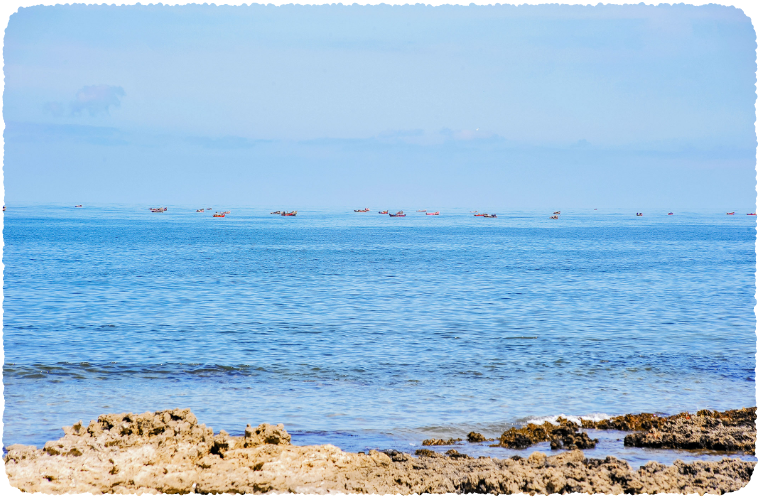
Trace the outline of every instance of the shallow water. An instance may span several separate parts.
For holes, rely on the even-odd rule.
[[[4,213],[4,443],[42,444],[61,435],[60,427],[104,413],[190,407],[202,423],[239,434],[247,423],[283,422],[298,442],[333,442],[349,449],[396,447],[426,437],[462,437],[472,429],[494,437],[512,424],[543,416],[695,411],[704,407],[721,410],[755,405],[755,217],[706,212],[636,215],[623,211],[564,210],[559,220],[549,220],[549,212],[501,212],[498,219],[473,218],[468,209],[450,209],[435,217],[412,212],[405,219],[350,211],[299,211],[297,218],[269,215],[267,209],[235,208],[223,220],[179,206],[157,215],[142,207],[13,207]],[[516,452],[480,446],[472,455]]]

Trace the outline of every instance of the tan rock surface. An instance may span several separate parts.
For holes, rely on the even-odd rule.
[[[624,462],[611,457],[604,460],[586,458],[580,449],[550,457],[536,451],[530,457],[504,460],[458,456],[415,457],[401,452],[346,453],[332,445],[294,446],[283,427],[263,424],[256,428],[248,426],[243,437],[233,437],[223,431],[215,435],[188,410],[175,409],[155,413],[104,415],[85,428],[81,422],[65,429],[65,436],[59,440],[47,443],[43,449],[19,445],[10,446],[4,460],[11,485],[25,492],[63,493],[80,492],[105,493],[262,493],[272,491],[306,493],[443,493],[447,492],[508,493],[524,492],[545,494],[557,492],[642,493],[668,492],[685,493],[723,493],[739,489],[749,481],[755,463],[726,459],[716,462],[676,463],[669,467],[651,462],[636,472]]]

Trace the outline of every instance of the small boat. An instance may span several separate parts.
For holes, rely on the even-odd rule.
[[[486,218],[497,218],[497,215],[495,214],[483,214],[483,217]]]
[[[382,214],[387,214],[390,212],[387,210],[383,211],[380,211],[377,213]]]
[[[224,214],[228,214],[232,213],[228,210],[228,211],[223,212]]]
[[[197,209],[196,212],[198,213],[203,212],[205,211],[202,207],[201,209]]]
[[[221,217],[221,218],[225,217],[225,213],[222,213],[218,212],[213,214],[213,217]]]
[[[440,215],[440,211],[435,211],[437,212],[426,212],[426,215],[431,215],[435,216]]]
[[[730,213],[726,213],[726,215],[735,215],[735,212],[728,212]]]
[[[746,215],[751,216],[755,216],[758,214],[754,213],[749,213]]]
[[[164,212],[168,210],[167,207],[161,207],[157,208],[150,208],[150,211],[154,213],[160,213]]]
[[[416,210],[416,212],[427,212],[427,210]]]
[[[293,211],[291,212],[282,212],[281,215],[284,216],[295,216],[297,215],[297,211]]]
[[[368,212],[371,210],[368,208],[363,208],[365,209],[355,210],[353,211],[355,212]]]
[[[390,217],[404,217],[407,215],[402,212],[404,211],[398,211],[397,213],[393,214],[389,214]]]
[[[476,211],[470,211],[470,213],[478,213],[477,209]]]
[[[208,211],[213,210],[211,209],[213,208],[209,207],[205,209]]]
[[[643,216],[643,213],[636,213],[636,216]]]
[[[75,205],[74,209],[75,208],[81,208],[84,206],[80,204],[81,205]]]
[[[475,213],[474,216],[484,216],[487,214],[483,213]]]
[[[560,211],[556,211],[552,213],[555,215],[560,215],[561,212]]]
[[[281,211],[273,211],[275,212],[270,212],[270,214],[278,214],[278,215],[282,213]]]
[[[2,209],[3,212],[6,211],[6,207],[4,205]]]
[[[553,215],[549,218],[552,219],[557,219],[560,218],[556,215]]]
[[[670,212],[666,215],[674,215],[674,213],[672,212]]]

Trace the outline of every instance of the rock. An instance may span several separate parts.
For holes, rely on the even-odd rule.
[[[465,454],[461,453],[454,449],[451,449],[446,452],[445,451],[445,455],[453,459],[471,458],[473,458]]]
[[[264,423],[254,429],[248,424],[245,430],[245,447],[250,447],[262,444],[290,444],[291,440],[291,436],[285,430],[283,424],[279,424],[276,426]]]
[[[467,438],[468,442],[475,443],[479,442],[492,441],[489,439],[485,438],[482,434],[474,432],[470,432],[467,436]]]
[[[583,449],[594,448],[598,440],[589,438],[586,433],[578,432],[579,426],[571,421],[560,418],[557,426],[547,421],[541,424],[529,424],[521,428],[512,427],[499,438],[499,443],[491,446],[498,446],[519,449],[523,449],[540,442],[550,441],[552,449]]]
[[[722,451],[743,451],[755,453],[756,429],[754,420],[721,418],[720,414],[702,411],[695,415],[686,415],[660,423],[657,428],[651,429],[647,432],[630,434],[624,437],[624,446],[679,449],[700,449]]]
[[[282,492],[316,494],[357,493],[381,494],[464,493],[506,494],[597,493],[676,493],[721,494],[741,489],[750,479],[756,463],[727,459],[716,462],[678,462],[669,467],[652,462],[634,471],[625,461],[610,457],[599,459],[585,458],[580,449],[551,456],[536,452],[526,459],[518,457],[512,459],[472,458],[451,449],[445,456],[426,449],[417,450],[417,458],[395,450],[370,451],[366,454],[347,453],[332,445],[294,446],[283,427],[263,424],[255,429],[248,427],[245,436],[235,437],[221,431],[216,435],[204,425],[199,425],[190,410],[168,410],[154,413],[102,415],[83,431],[72,426],[60,440],[46,443],[43,449],[18,445],[9,446],[4,458],[7,475],[12,486],[24,492],[52,494],[72,493],[171,494],[197,493],[201,494]]]
[[[433,446],[448,445],[452,445],[457,443],[461,441],[461,439],[450,438],[446,440],[440,439],[432,439],[424,440],[422,443],[423,446]]]

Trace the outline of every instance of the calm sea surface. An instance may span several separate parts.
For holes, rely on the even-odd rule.
[[[563,211],[559,220],[549,220],[550,212],[500,212],[497,220],[471,216],[469,209],[447,210],[436,218],[409,210],[407,218],[349,211],[299,211],[297,218],[269,215],[266,209],[234,208],[224,220],[185,207],[154,215],[143,207],[87,207],[11,206],[4,214],[4,444],[40,444],[63,435],[59,427],[107,413],[190,407],[202,423],[239,434],[247,423],[284,423],[297,444],[330,442],[352,451],[372,447],[414,450],[425,437],[461,437],[472,429],[494,437],[510,426],[549,416],[693,411],[704,407],[721,410],[755,405],[755,217],[709,212],[651,213],[593,210]],[[604,433],[597,453],[640,461],[695,457],[694,453],[623,450],[620,434]],[[464,445],[471,455],[512,456],[515,451]]]

